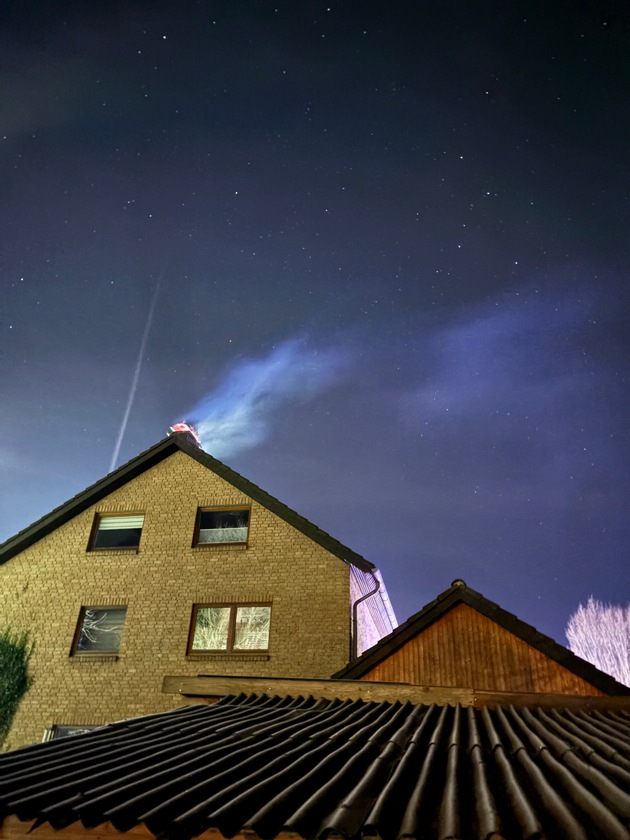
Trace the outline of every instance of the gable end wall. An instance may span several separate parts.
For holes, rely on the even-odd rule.
[[[28,629],[37,646],[30,666],[34,685],[23,699],[5,749],[40,740],[45,729],[55,724],[100,724],[127,717],[167,710],[183,702],[161,692],[164,675],[222,674],[324,678],[347,662],[349,646],[349,566],[184,453],[178,451],[77,516],[0,567],[0,613],[4,622],[15,630]],[[272,602],[269,655],[209,654],[202,657],[185,657],[193,603]],[[86,661],[69,655],[81,606],[127,604],[127,614],[119,656]],[[198,506],[252,505],[248,546],[191,546]],[[95,512],[145,512],[145,519],[139,550],[86,552]]]
[[[472,688],[476,690],[570,694],[602,697],[604,693],[479,612],[465,604],[458,604],[440,618],[363,676],[362,680],[405,682],[421,685]]]

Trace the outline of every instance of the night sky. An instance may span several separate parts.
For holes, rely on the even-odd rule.
[[[566,619],[590,595],[618,603],[630,600],[629,442],[630,198],[630,13],[625,2],[343,2],[261,1],[32,3],[8,0],[0,21],[1,341],[0,539],[7,538],[165,436],[171,422],[197,421],[205,448],[381,568],[399,621],[415,612],[458,578],[563,643]]]

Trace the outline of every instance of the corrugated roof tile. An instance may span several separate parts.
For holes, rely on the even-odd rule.
[[[554,840],[628,840],[630,816],[630,717],[623,711],[573,711],[557,708],[499,706],[480,709],[418,705],[403,702],[240,696],[208,705],[122,722],[69,739],[32,746],[0,757],[0,806],[4,817],[11,814],[61,829],[79,820],[87,828],[110,822],[123,833],[141,822],[162,839],[185,840],[208,831],[217,837],[248,836],[263,838],[378,838],[385,840],[408,838],[487,840],[491,838],[548,838]]]

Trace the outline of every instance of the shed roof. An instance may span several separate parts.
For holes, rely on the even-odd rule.
[[[332,679],[360,679],[439,619],[458,604],[466,604],[606,694],[611,695],[630,695],[630,689],[582,658],[578,657],[566,648],[466,585],[463,580],[455,580],[451,586],[372,647],[339,671],[332,675]]]
[[[294,527],[335,556],[365,572],[375,572],[377,567],[256,485],[215,458],[189,442],[188,434],[176,431],[117,469],[15,535],[0,546],[0,564],[4,563],[89,507],[178,451],[186,454]]]
[[[406,703],[242,695],[228,697],[216,704],[187,707],[172,712],[116,723],[87,734],[28,747],[0,756],[0,807],[5,823],[4,836],[17,836],[14,817],[59,829],[69,826],[75,840],[88,828],[110,824],[123,833],[142,825],[159,837],[185,840],[208,831],[207,838],[248,834],[268,839],[291,833],[304,838],[337,837],[422,838],[547,838],[560,840],[628,840],[630,817],[630,701],[610,700],[611,709],[584,711],[556,708],[499,706],[480,709]]]

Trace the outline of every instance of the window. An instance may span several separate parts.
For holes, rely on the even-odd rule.
[[[246,543],[248,535],[249,515],[250,511],[246,508],[234,509],[200,508],[198,514],[193,545],[237,543]]]
[[[124,605],[114,607],[82,607],[72,649],[72,655],[95,654],[113,654],[119,651],[121,638],[127,609]]]
[[[89,550],[116,548],[138,548],[144,521],[144,514],[112,514],[97,514],[95,520],[90,541]]]
[[[263,651],[268,650],[271,609],[271,605],[255,604],[216,604],[211,605],[194,605],[188,649],[188,654],[200,652]]]
[[[54,725],[50,728],[45,730],[44,734],[43,741],[47,741],[76,736],[82,734],[101,728],[99,725]]]

